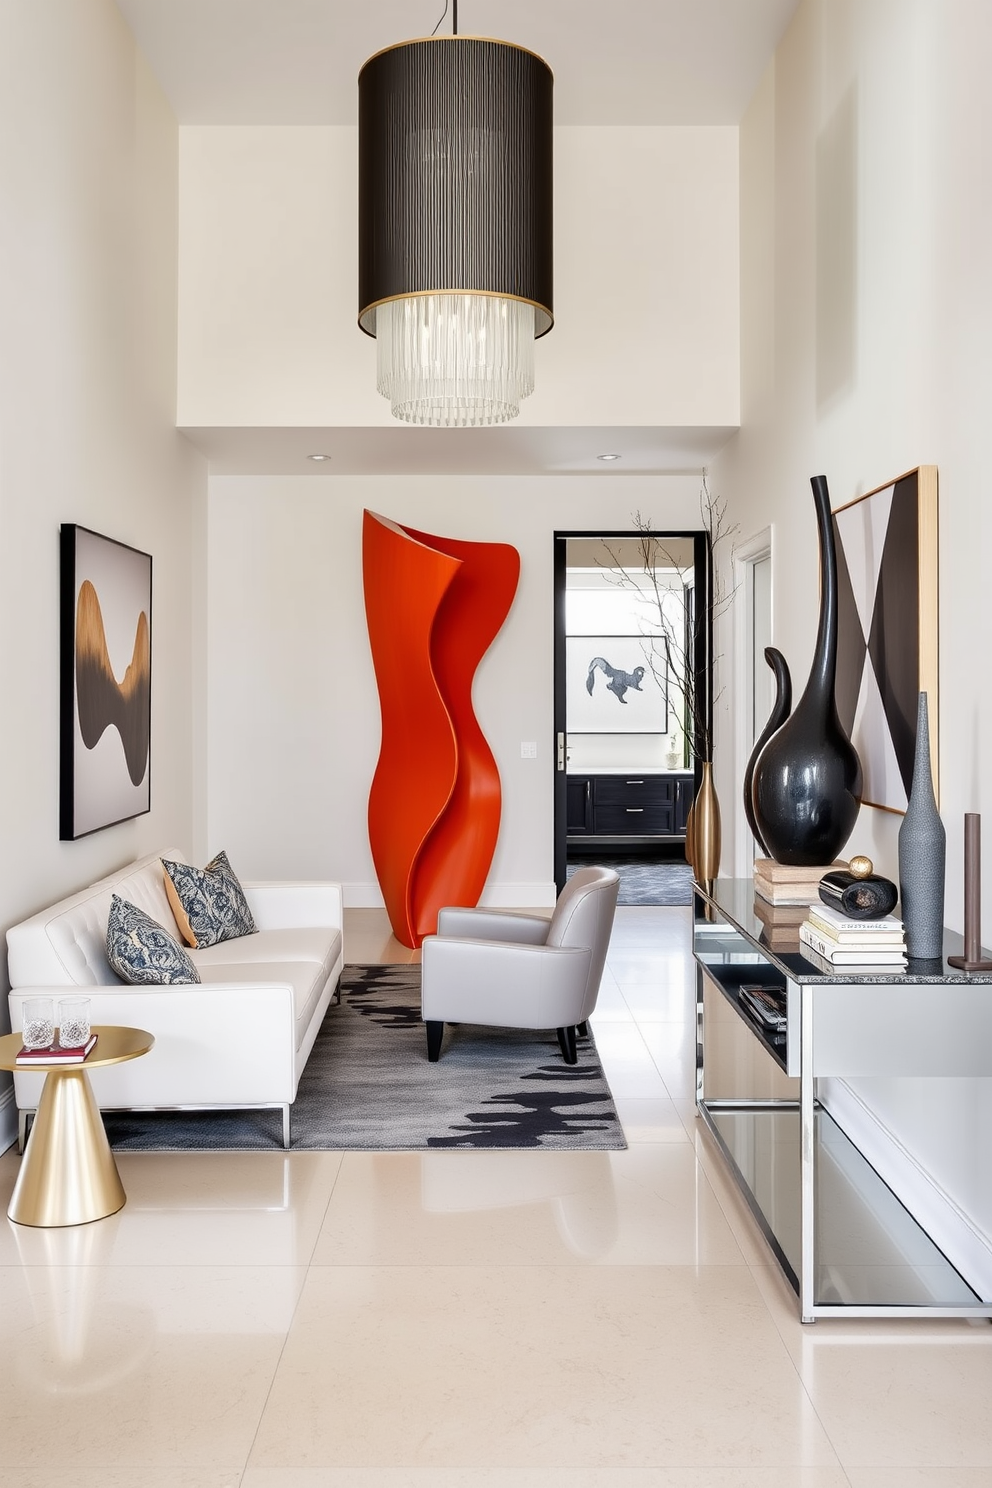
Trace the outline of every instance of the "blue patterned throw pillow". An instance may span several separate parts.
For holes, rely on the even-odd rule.
[[[256,927],[242,887],[229,862],[225,852],[220,852],[202,870],[187,864],[162,859],[165,876],[165,887],[182,936],[189,946],[200,948],[256,932]]]
[[[154,985],[191,984],[200,982],[199,974],[186,951],[166,930],[143,911],[115,894],[112,898],[107,930],[107,955],[111,969],[128,984]]]

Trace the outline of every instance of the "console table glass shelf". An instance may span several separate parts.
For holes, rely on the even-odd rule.
[[[752,880],[719,880],[693,891],[693,947],[697,970],[697,1110],[715,1139],[777,1259],[798,1295],[802,1321],[842,1317],[992,1316],[992,1301],[972,1289],[836,1122],[819,1096],[823,1078],[992,1075],[992,973],[968,974],[948,966],[946,956],[963,951],[962,937],[946,931],[943,960],[910,963],[908,971],[823,974],[800,954],[797,930],[774,929],[774,948],[764,918],[756,915]],[[740,986],[751,982],[784,993],[787,1026],[778,1036],[767,1033],[738,999]],[[934,989],[939,988],[939,1014],[934,1014]]]

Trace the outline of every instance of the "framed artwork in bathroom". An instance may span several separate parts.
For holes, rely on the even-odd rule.
[[[906,812],[914,762],[918,692],[927,691],[934,786],[939,798],[938,717],[938,475],[936,466],[920,466],[833,511],[838,564],[838,657],[836,691],[838,714],[861,758],[863,778],[862,804],[898,813]]]
[[[653,642],[642,635],[606,636],[567,635],[566,639],[566,703],[569,733],[668,733],[668,656],[661,640]]]

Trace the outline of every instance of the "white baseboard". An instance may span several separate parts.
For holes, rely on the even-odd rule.
[[[830,1114],[974,1290],[985,1300],[992,1300],[992,1239],[977,1227],[893,1133],[880,1120],[853,1088],[843,1079],[833,1078],[819,1082],[819,1096]]]
[[[377,883],[366,884],[360,883],[344,883],[342,887],[343,893],[343,903],[345,908],[384,908],[384,903],[381,891]]]
[[[479,903],[484,907],[506,909],[551,908],[555,905],[556,896],[553,882],[495,885],[486,886]],[[384,903],[381,891],[377,883],[345,883],[343,887],[343,899],[345,908],[382,908]]]
[[[11,1083],[0,1092],[0,1152],[6,1151],[17,1139],[18,1114],[14,1096],[13,1084]]]
[[[526,908],[553,908],[557,897],[554,883],[549,881],[545,883],[523,883],[500,885],[486,885],[479,903],[482,907],[503,909]]]

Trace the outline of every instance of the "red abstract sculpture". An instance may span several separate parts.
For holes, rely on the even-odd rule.
[[[512,545],[463,541],[429,535],[365,511],[363,528],[363,566],[366,615],[381,708],[382,742],[369,797],[369,835],[374,863],[394,934],[405,946],[416,947],[436,929],[438,910],[448,904],[475,906],[481,894],[495,849],[501,812],[501,791],[497,765],[472,709],[473,674],[509,612],[519,576],[519,555]]]

